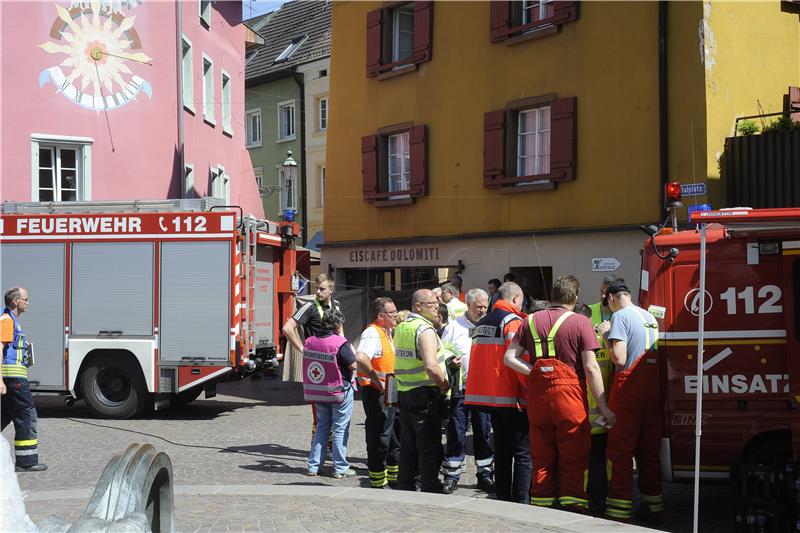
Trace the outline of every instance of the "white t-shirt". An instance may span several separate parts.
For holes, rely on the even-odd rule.
[[[448,342],[453,344],[458,350],[462,358],[463,375],[466,377],[468,370],[470,352],[472,344],[471,331],[475,326],[465,314],[455,319],[449,321],[442,334],[442,342]]]
[[[382,347],[380,335],[375,325],[369,325],[362,333],[358,340],[356,352],[360,352],[364,353],[370,357],[370,359],[374,359],[382,357]],[[387,334],[390,343],[393,347],[392,336]]]

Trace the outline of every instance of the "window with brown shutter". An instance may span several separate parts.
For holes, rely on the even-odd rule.
[[[503,109],[484,114],[484,188],[524,187],[552,188],[555,183],[574,179],[576,175],[576,97],[558,99],[554,93],[510,102]]]
[[[382,128],[376,134],[362,138],[362,165],[364,202],[374,202],[379,206],[400,205],[412,202],[415,198],[427,195],[428,185],[428,172],[427,128],[424,124],[415,126],[411,123],[403,123]]]
[[[402,74],[416,69],[419,64],[432,59],[433,1],[415,1],[413,2],[394,2],[383,8],[367,13],[367,61],[367,76],[382,79]]]
[[[784,95],[784,112],[793,122],[800,122],[800,87],[789,86],[787,94]]]
[[[562,0],[523,0],[519,1],[492,1],[490,8],[490,43],[505,42],[509,45],[557,32],[563,24],[577,20],[579,2]]]

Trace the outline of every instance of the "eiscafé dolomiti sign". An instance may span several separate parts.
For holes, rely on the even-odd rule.
[[[440,260],[440,248],[437,246],[399,246],[388,248],[358,248],[349,250],[348,257],[350,267],[351,266],[365,265],[379,263],[384,263],[397,266],[404,265],[426,265],[435,266],[439,264]]]

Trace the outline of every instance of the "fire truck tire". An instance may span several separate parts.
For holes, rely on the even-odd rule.
[[[190,389],[177,393],[177,406],[183,406],[187,405],[197,399],[203,391],[203,386],[199,386],[194,388]]]
[[[125,357],[113,357],[102,360],[95,359],[86,366],[81,376],[81,388],[84,400],[92,413],[99,418],[120,419],[130,418],[143,410],[147,403],[148,395],[140,369],[132,361]]]

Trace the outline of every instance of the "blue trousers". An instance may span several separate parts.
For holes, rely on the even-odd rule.
[[[316,403],[317,426],[308,459],[308,470],[316,473],[325,460],[331,428],[333,428],[333,445],[332,449],[334,472],[340,474],[347,472],[350,467],[347,457],[347,445],[349,434],[349,426],[352,414],[354,392],[352,387],[348,387],[341,402],[337,403]]]
[[[447,442],[443,467],[444,477],[459,480],[460,472],[466,456],[466,437],[467,415],[471,419],[473,435],[473,445],[478,479],[491,477],[493,472],[494,453],[490,439],[490,417],[487,413],[464,407],[463,397],[451,398],[450,409],[450,416],[447,427]]]
[[[24,378],[4,377],[3,380],[6,386],[7,392],[0,401],[2,431],[9,423],[13,422],[15,430],[14,442],[16,466],[27,468],[38,463],[38,439],[37,432],[38,418],[36,409],[33,402],[28,380]]]

